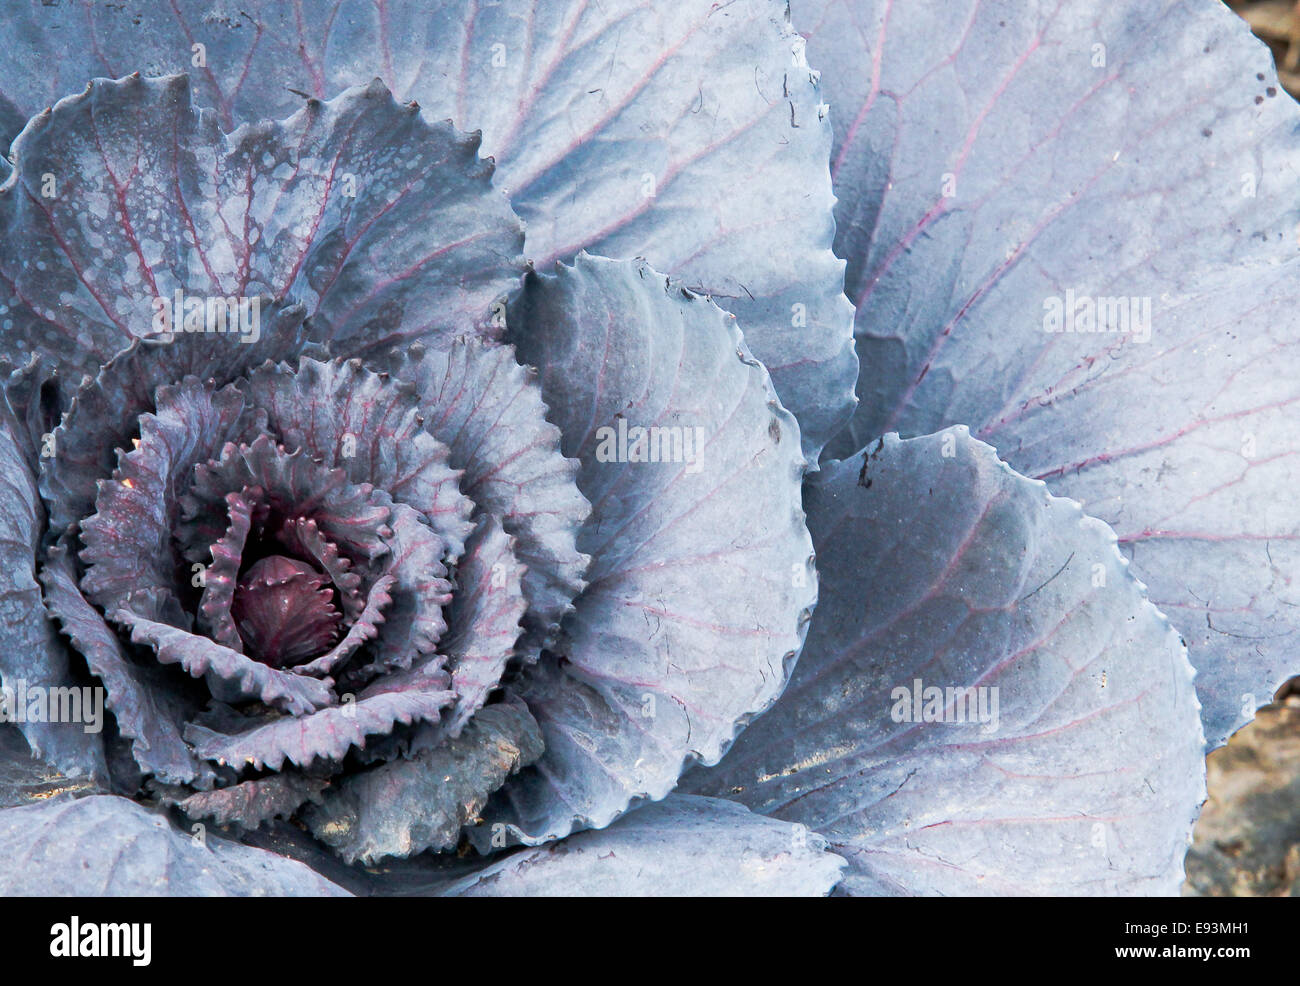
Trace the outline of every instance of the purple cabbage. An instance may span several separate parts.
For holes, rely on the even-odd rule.
[[[1289,672],[1297,617],[1294,276],[1297,109],[1278,94],[1267,52],[1213,0],[938,5],[836,0],[461,4],[21,1],[0,29],[0,229],[0,571],[0,891],[70,894],[1174,894],[1205,787],[1204,754],[1252,716]]]

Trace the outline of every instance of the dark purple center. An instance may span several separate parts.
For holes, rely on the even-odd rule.
[[[337,640],[341,616],[334,604],[334,593],[329,579],[308,563],[280,555],[272,555],[257,561],[239,579],[233,599],[232,614],[249,656],[277,668],[297,666],[323,653]]]

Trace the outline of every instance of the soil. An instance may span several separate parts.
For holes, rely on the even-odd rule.
[[[1186,859],[1187,879],[1183,888],[1184,896],[1300,896],[1300,678],[1284,688],[1285,698],[1260,710],[1255,719],[1207,758],[1208,798],[1194,831],[1194,843]]]

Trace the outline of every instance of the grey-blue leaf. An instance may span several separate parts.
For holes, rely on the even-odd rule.
[[[12,808],[0,812],[0,895],[13,896],[347,896],[347,892],[304,865],[266,851],[222,840],[198,827],[191,834],[178,831],[163,818],[124,798],[100,795],[73,800]]]
[[[544,748],[540,730],[522,702],[507,701],[479,710],[459,737],[449,738],[440,746],[409,759],[399,758],[338,780],[326,793],[320,808],[309,810],[304,818],[311,831],[350,863],[359,861],[368,866],[388,856],[406,857],[430,849],[437,851],[456,849],[463,825],[475,825],[489,795],[500,787],[507,777],[538,758]]]
[[[121,640],[79,590],[72,561],[63,545],[50,548],[41,575],[47,607],[105,691],[105,705],[112,711],[119,734],[132,740],[133,754],[141,769],[169,783],[190,782],[204,773],[182,739],[182,716],[185,706],[158,669],[139,665],[130,659]]]
[[[843,265],[831,252],[830,128],[823,115],[817,75],[803,59],[803,42],[789,27],[784,0],[691,0],[651,5],[635,0],[520,0],[468,5],[458,0],[376,5],[372,0],[339,0],[315,18],[277,0],[244,0],[225,17],[205,17],[201,9],[164,0],[137,0],[126,6],[71,0],[54,7],[26,0],[5,14],[12,43],[0,68],[0,98],[30,116],[95,76],[191,72],[198,99],[227,131],[240,121],[285,117],[301,105],[300,93],[322,98],[381,76],[401,100],[416,100],[429,121],[451,120],[464,129],[482,131],[483,152],[497,160],[499,182],[528,224],[527,253],[542,267],[586,249],[613,256],[643,256],[697,290],[709,292],[742,318],[751,348],[770,368],[778,392],[800,421],[812,458],[851,411],[856,362],[852,344],[852,309],[843,297]],[[504,266],[470,247],[488,275]],[[396,208],[380,225],[408,214]]]
[[[809,480],[806,497],[821,583],[821,596],[807,644],[789,686],[774,708],[744,731],[718,767],[689,774],[683,789],[732,797],[758,811],[807,825],[824,834],[851,865],[843,889],[862,894],[1176,894],[1193,821],[1205,793],[1203,744],[1186,648],[1128,570],[1108,527],[999,462],[993,449],[956,428],[907,442],[890,435]]]
[[[264,329],[251,303],[262,296],[303,301],[317,333],[337,355],[381,355],[397,344],[482,328],[490,334],[490,306],[516,284],[522,270],[522,230],[506,199],[491,185],[492,164],[477,157],[478,141],[445,123],[426,124],[412,105],[400,106],[379,81],[342,91],[327,102],[312,100],[282,122],[261,122],[258,116],[226,135],[213,112],[194,107],[189,77],[98,79],[33,120],[13,144],[14,173],[0,189],[0,233],[24,248],[0,253],[0,311],[8,325],[0,355],[38,353],[69,371],[95,372],[134,338],[152,333],[215,331],[250,345]]]
[[[799,493],[804,466],[796,421],[778,402],[765,369],[748,352],[732,317],[640,263],[579,256],[574,266],[530,278],[510,323],[522,358],[539,366],[542,393],[563,436],[562,452],[582,464],[577,485],[593,506],[577,546],[591,557],[588,583],[552,654],[526,669],[513,691],[524,698],[543,730],[547,750],[536,764],[508,783],[483,816],[506,825],[514,838],[535,842],[563,836],[577,824],[603,826],[639,797],[663,798],[688,760],[716,761],[741,725],[772,703],[785,684],[788,663],[800,648],[817,588]]]
[[[81,686],[72,676],[68,653],[42,603],[42,593],[35,576],[37,549],[43,533],[44,515],[21,427],[0,397],[0,684],[13,695],[0,697],[7,721],[21,718],[20,728],[33,750],[70,777],[108,778],[101,735],[87,729],[87,723],[50,721],[48,698],[61,694],[50,690]],[[28,707],[38,710],[40,716],[28,714]]]
[[[800,824],[784,822],[751,813],[741,805],[722,799],[672,794],[664,801],[637,809],[608,828],[575,834],[553,846],[529,848],[510,855],[455,883],[442,892],[454,896],[722,896],[826,896],[836,884],[845,861],[827,850],[827,841]]]
[[[1283,493],[1300,483],[1295,411],[1300,401],[1300,335],[1296,332],[1297,224],[1300,214],[1299,109],[1280,91],[1269,53],[1225,5],[1207,0],[1031,0],[1016,4],[794,0],[793,21],[809,37],[808,58],[823,71],[835,132],[836,251],[845,259],[862,366],[858,415],[830,451],[846,455],[887,430],[914,436],[965,423],[1022,474],[1044,480],[1114,528],[1136,571],[1188,641],[1211,745],[1219,744],[1300,665],[1294,658],[1300,619],[1300,501]]]
[[[448,615],[451,635],[439,650],[447,655],[453,690],[457,693],[456,705],[447,716],[446,729],[455,736],[484,704],[492,690],[498,687],[509,660],[518,656],[523,660],[536,660],[535,650],[519,656],[516,647],[526,603],[522,590],[523,570],[513,549],[513,540],[494,517],[488,516],[474,534],[456,571],[457,587]]]

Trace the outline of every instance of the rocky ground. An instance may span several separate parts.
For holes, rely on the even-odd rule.
[[[1186,860],[1187,879],[1183,891],[1186,896],[1300,896],[1300,678],[1289,685],[1283,698],[1259,711],[1256,720],[1233,736],[1227,745],[1213,752],[1207,760],[1208,799],[1195,830],[1193,847]]]

